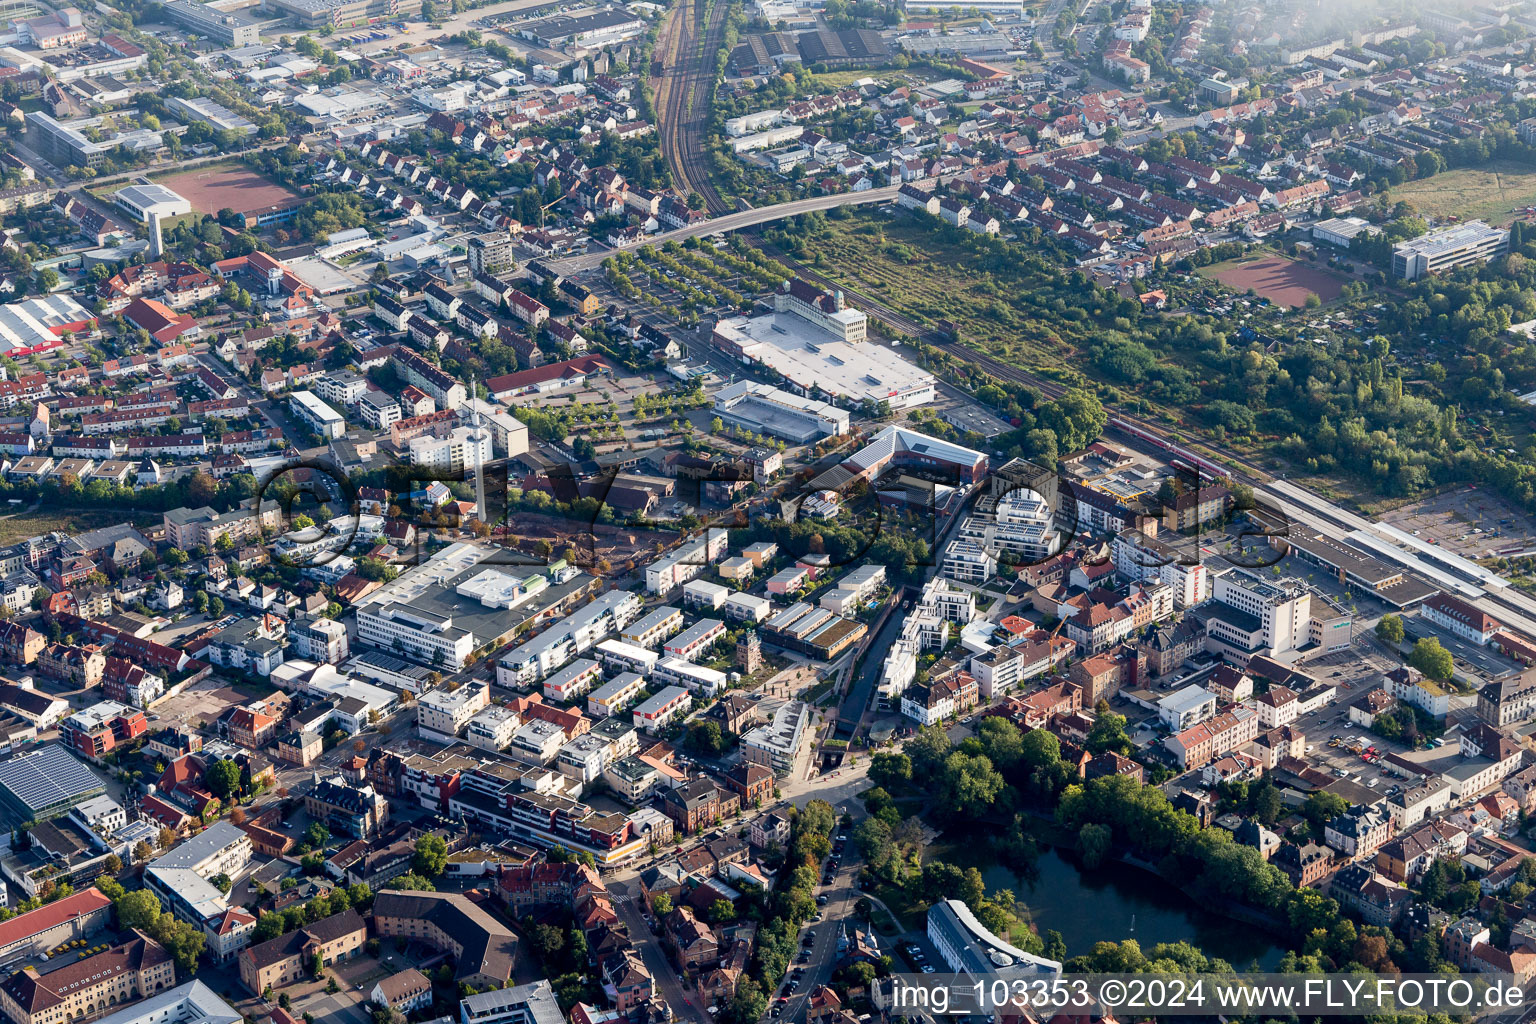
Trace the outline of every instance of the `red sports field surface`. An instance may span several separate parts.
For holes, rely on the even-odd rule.
[[[1308,295],[1315,294],[1324,304],[1337,298],[1342,291],[1344,281],[1327,271],[1303,263],[1275,256],[1217,270],[1213,275],[1218,281],[1240,292],[1252,289],[1259,295],[1278,304],[1295,308],[1303,306]]]
[[[187,199],[197,212],[212,214],[226,208],[244,214],[288,203],[299,197],[297,193],[245,167],[220,169],[192,170],[163,179],[158,182]]]

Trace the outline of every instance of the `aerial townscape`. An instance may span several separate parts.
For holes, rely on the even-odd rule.
[[[0,36],[0,1024],[935,1024],[945,1016],[895,999],[900,979],[1039,980],[1167,972],[1466,976],[1536,985],[1536,2],[1528,0],[344,0],[10,0]],[[1060,1012],[1015,1000],[963,1024],[1143,1024],[1131,1011]]]

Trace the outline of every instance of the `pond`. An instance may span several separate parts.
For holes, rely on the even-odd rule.
[[[1144,950],[1159,942],[1189,941],[1209,956],[1222,958],[1241,971],[1256,959],[1264,970],[1273,970],[1285,952],[1265,931],[1202,909],[1194,901],[1150,872],[1117,863],[1091,870],[1054,847],[1042,846],[1033,869],[1025,875],[998,864],[979,864],[989,893],[1002,888],[1012,889],[1017,899],[1027,905],[1042,936],[1050,928],[1062,933],[1070,956],[1088,953],[1095,942],[1135,938]]]

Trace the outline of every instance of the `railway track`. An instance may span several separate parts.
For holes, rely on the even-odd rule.
[[[713,101],[715,77],[715,56],[722,44],[731,0],[681,0],[669,17],[659,45],[661,74],[651,80],[661,127],[662,151],[675,186],[681,191],[699,193],[709,214],[716,215],[733,209],[712,185],[703,146],[703,133]]]

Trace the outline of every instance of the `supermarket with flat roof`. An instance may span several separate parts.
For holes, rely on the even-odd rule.
[[[720,320],[713,331],[713,345],[743,362],[763,365],[785,377],[792,389],[807,396],[816,390],[852,405],[887,401],[894,412],[931,403],[935,396],[935,377],[875,341],[847,344],[792,312],[774,312],[755,317]]]

